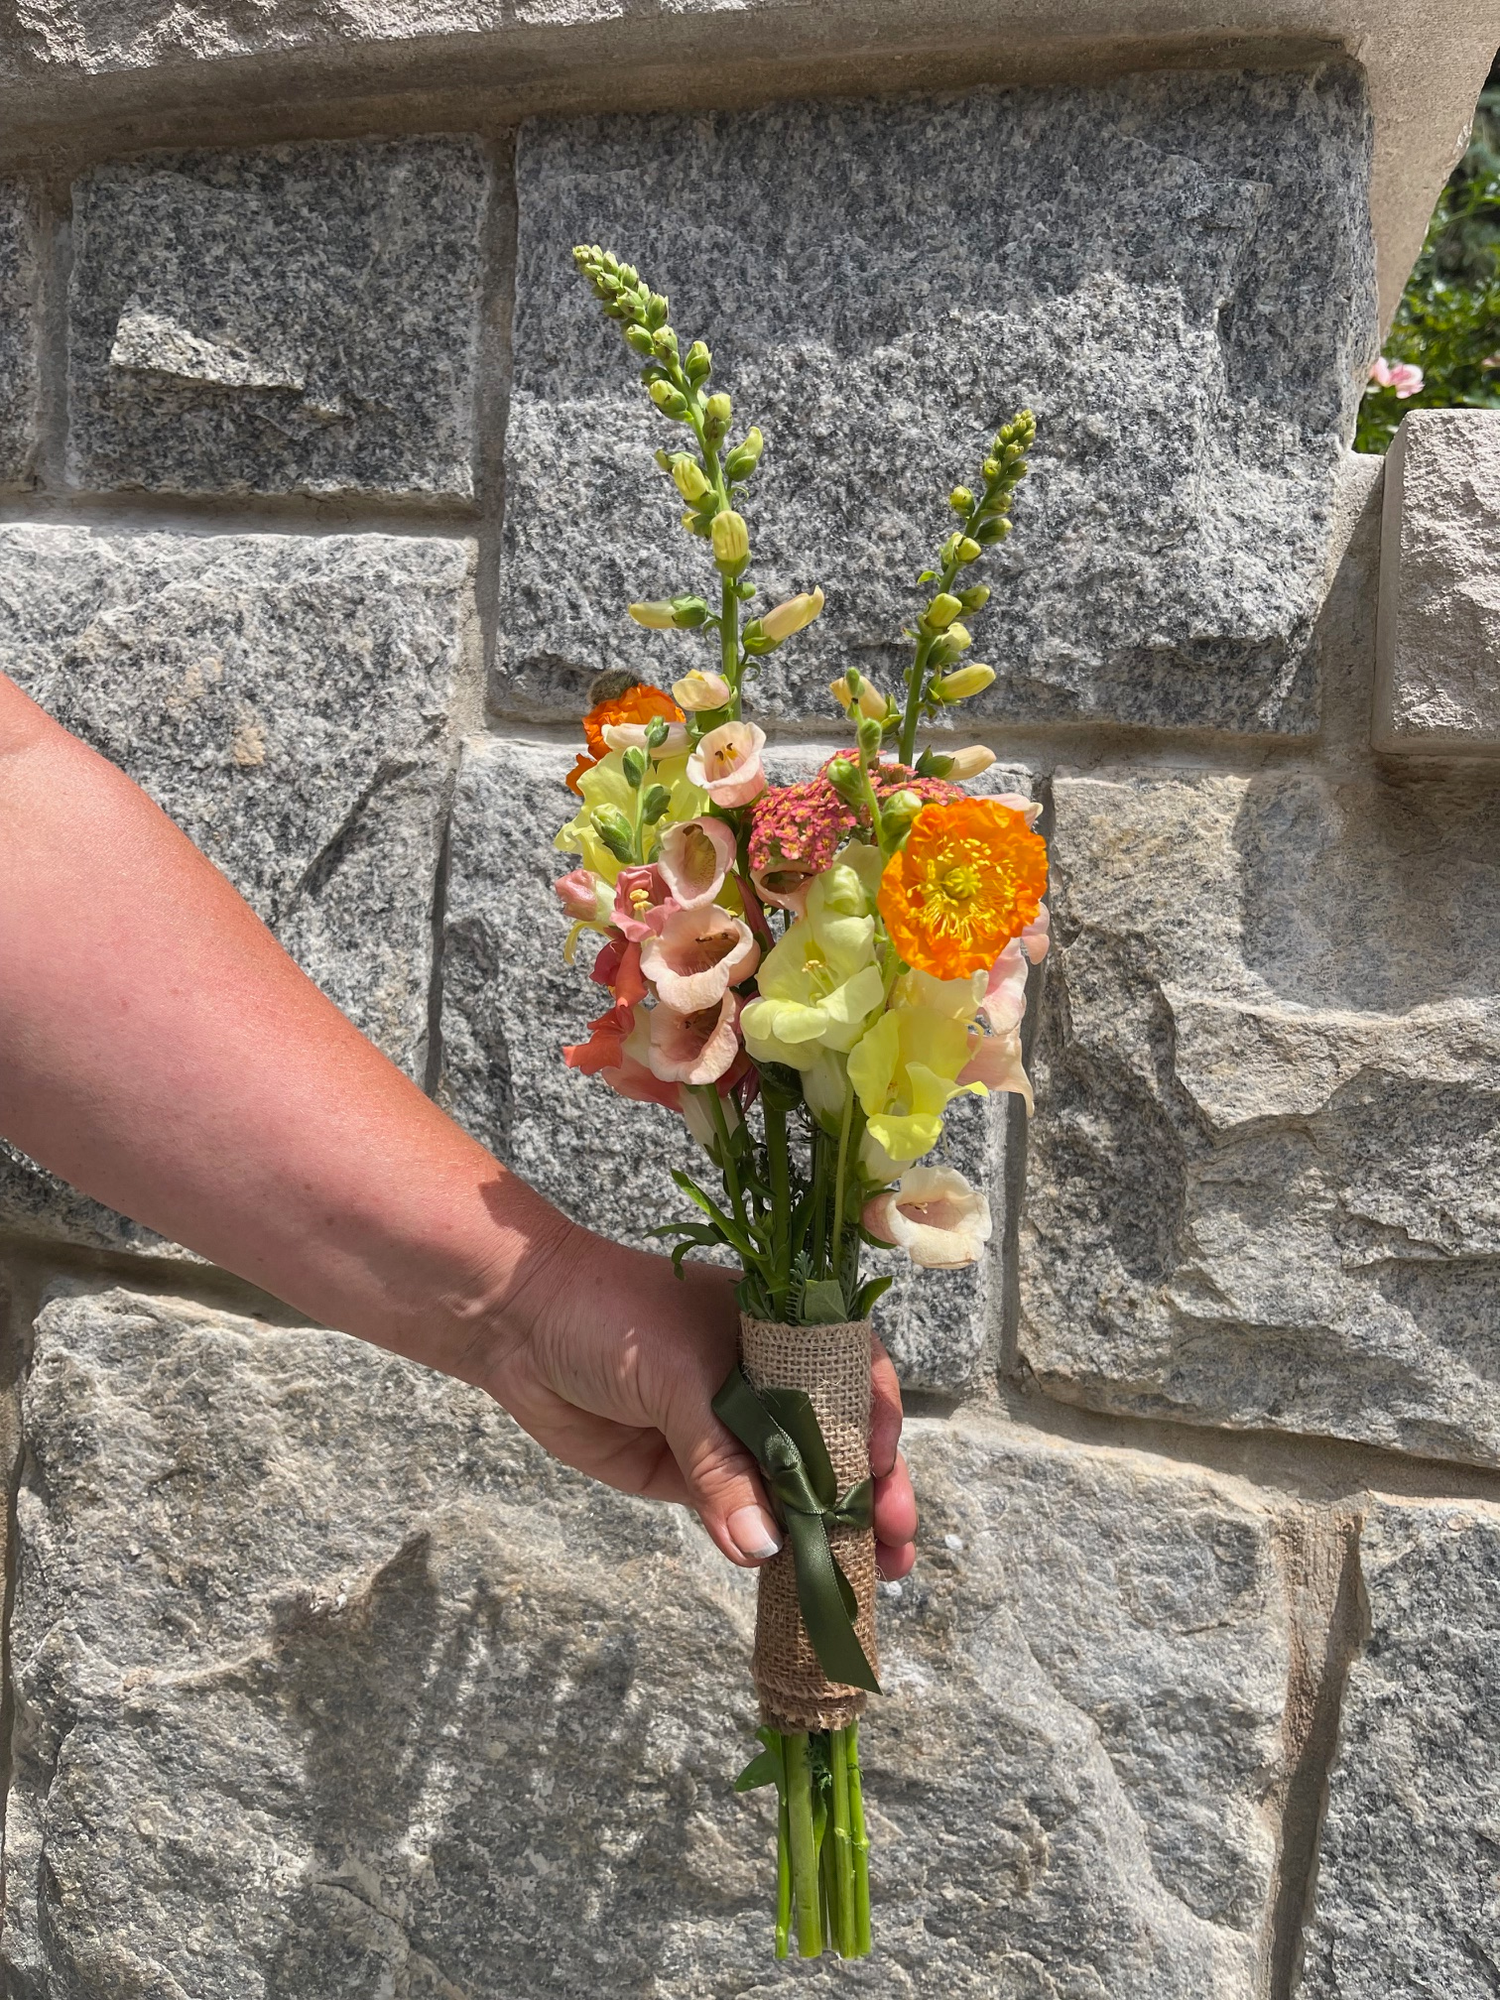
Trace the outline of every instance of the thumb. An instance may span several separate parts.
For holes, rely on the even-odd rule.
[[[754,1567],[769,1559],[781,1546],[783,1535],[770,1509],[755,1462],[705,1403],[685,1417],[680,1429],[674,1426],[665,1433],[687,1487],[689,1503],[696,1508],[707,1532],[724,1555],[739,1566]]]

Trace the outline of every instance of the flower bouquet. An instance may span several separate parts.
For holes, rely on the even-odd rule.
[[[716,591],[629,606],[638,625],[708,637],[714,659],[662,689],[607,676],[584,726],[586,748],[567,781],[580,804],[555,844],[582,861],[558,883],[572,959],[583,931],[601,936],[591,974],[610,1002],[564,1059],[621,1094],[681,1114],[710,1161],[717,1186],[673,1170],[696,1215],[662,1226],[678,1265],[689,1250],[725,1245],[740,1265],[741,1358],[714,1407],[759,1463],[786,1540],[760,1574],[754,1665],[764,1744],[737,1786],[775,1785],[779,1807],[776,1954],[863,1956],[871,1949],[868,1853],[857,1721],[878,1684],[869,1442],[871,1309],[892,1278],[861,1276],[864,1248],[901,1246],[919,1266],[972,1263],[991,1234],[985,1197],[950,1165],[927,1164],[956,1095],[1028,1089],[1018,1038],[1028,966],[1046,951],[1046,849],[1022,796],[974,797],[961,787],[995,761],[987,749],[917,750],[919,725],[991,683],[992,669],[964,661],[987,587],[961,580],[1010,530],[1008,511],[1036,426],[1022,411],[996,433],[976,486],[948,494],[957,523],[918,585],[925,595],[899,702],[852,669],[831,687],[855,739],[809,779],[773,785],[762,766],[765,732],[741,714],[757,664],[821,615],[825,596],[816,588],[752,616],[751,537],[738,501],[760,465],[764,439],[752,426],[733,444],[731,397],[710,389],[711,354],[701,341],[682,350],[663,297],[597,245],[575,250],[576,265],[635,355],[652,405],[683,439],[655,456],[683,502],[682,527],[705,543]]]

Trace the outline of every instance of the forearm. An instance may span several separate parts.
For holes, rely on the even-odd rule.
[[[567,1228],[560,1216],[445,1117],[314,988],[222,876],[126,777],[58,727],[0,676],[0,1134],[87,1193],[272,1292],[317,1319],[460,1374],[470,1344],[533,1279]]]

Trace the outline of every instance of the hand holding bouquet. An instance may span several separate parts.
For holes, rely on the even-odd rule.
[[[651,403],[680,432],[680,447],[656,453],[712,566],[715,590],[628,607],[641,626],[710,640],[713,656],[663,690],[617,677],[584,721],[586,747],[568,780],[580,806],[555,843],[582,861],[557,884],[573,954],[584,931],[601,936],[591,975],[610,1001],[564,1060],[620,1093],[680,1114],[706,1152],[718,1185],[673,1171],[697,1216],[663,1226],[678,1264],[690,1249],[726,1245],[741,1266],[742,1358],[714,1406],[759,1463],[787,1540],[761,1574],[755,1657],[764,1746],[738,1785],[775,1784],[779,1803],[777,1953],[864,1955],[870,1948],[868,1855],[858,1755],[858,1719],[877,1684],[868,1449],[870,1310],[891,1279],[861,1277],[863,1248],[901,1246],[917,1265],[952,1268],[979,1257],[992,1228],[985,1197],[948,1164],[919,1164],[939,1145],[947,1106],[960,1094],[1029,1090],[1019,1049],[1027,970],[1047,950],[1046,853],[1027,799],[972,797],[961,786],[995,761],[986,749],[916,752],[919,724],[989,685],[993,671],[965,660],[987,587],[961,580],[1010,530],[1008,511],[1036,426],[1024,411],[997,432],[976,485],[948,495],[957,523],[928,572],[900,702],[851,670],[832,686],[855,740],[810,779],[774,786],[762,765],[765,732],[742,715],[743,694],[759,663],[821,615],[825,595],[815,588],[754,616],[749,527],[738,505],[765,448],[754,426],[732,444],[733,412],[701,341],[682,352],[663,298],[607,251],[581,246],[576,264],[638,358]]]

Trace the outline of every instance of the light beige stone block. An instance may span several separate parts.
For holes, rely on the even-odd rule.
[[[1466,409],[1422,409],[1407,415],[1386,458],[1373,738],[1386,751],[1500,755],[1500,412]]]

